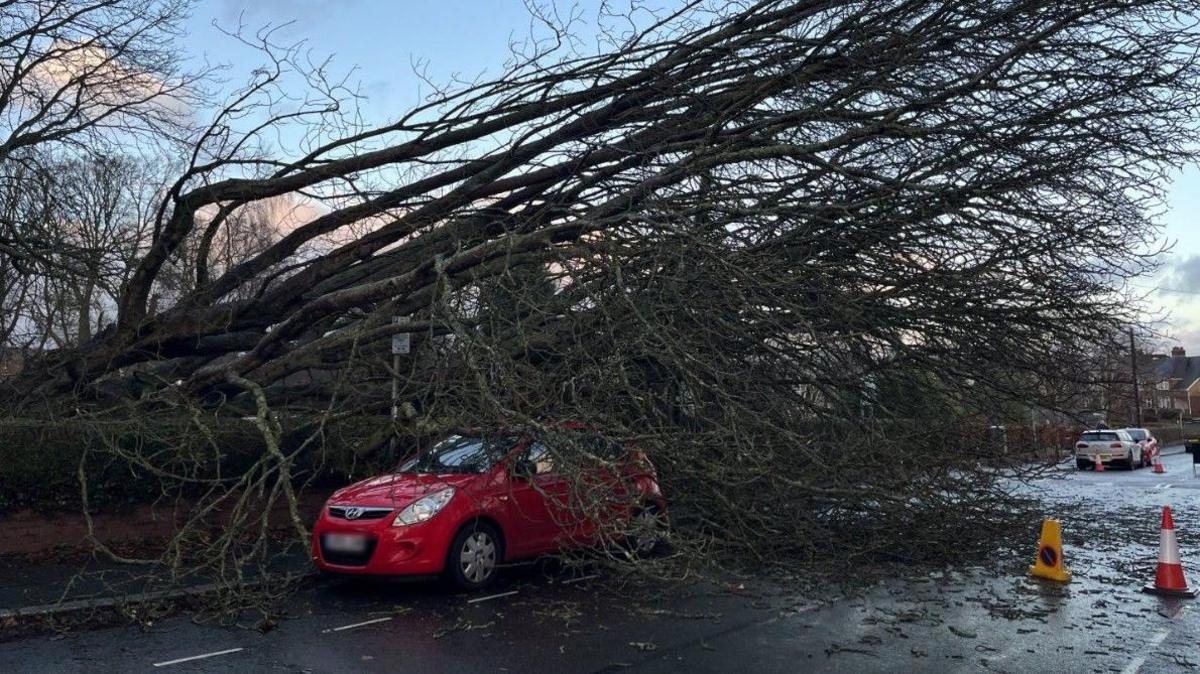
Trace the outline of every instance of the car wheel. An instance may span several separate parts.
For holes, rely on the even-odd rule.
[[[447,567],[450,578],[459,588],[470,590],[477,590],[487,586],[493,581],[497,573],[503,550],[499,533],[491,526],[480,521],[463,526],[452,542],[448,553]]]
[[[652,556],[662,548],[666,524],[657,507],[650,505],[640,510],[632,519],[631,526],[630,545],[636,555],[645,557]]]
[[[1077,459],[1076,464],[1077,470],[1086,470],[1089,464],[1083,460]]]
[[[1134,455],[1131,449],[1128,454],[1127,461],[1128,469],[1133,472],[1137,467],[1134,461]]]

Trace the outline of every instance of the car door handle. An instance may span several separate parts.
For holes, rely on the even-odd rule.
[[[505,495],[500,495],[496,498],[501,501],[507,501],[509,500],[509,496]]]

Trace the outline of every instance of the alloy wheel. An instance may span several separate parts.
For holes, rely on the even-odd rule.
[[[484,531],[476,531],[466,538],[460,552],[459,563],[464,577],[471,582],[477,584],[482,584],[487,581],[494,572],[496,567],[496,546],[490,535]]]
[[[648,508],[639,512],[632,522],[634,546],[635,550],[638,554],[645,555],[654,551],[661,539],[661,533],[662,523],[658,515],[654,510]]]

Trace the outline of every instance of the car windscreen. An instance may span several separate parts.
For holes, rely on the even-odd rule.
[[[1146,431],[1138,429],[1131,429],[1127,431],[1128,433],[1134,441],[1139,441],[1147,439],[1149,434]]]
[[[476,474],[485,472],[502,459],[515,444],[515,438],[504,436],[488,438],[456,435],[452,435],[434,445],[401,465],[399,471],[403,473],[437,474],[454,473]]]
[[[1081,435],[1081,440],[1085,442],[1118,441],[1119,437],[1117,433],[1113,432],[1088,432]]]

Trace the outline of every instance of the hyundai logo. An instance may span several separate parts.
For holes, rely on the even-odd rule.
[[[363,508],[359,507],[347,507],[344,512],[345,518],[348,520],[353,520],[359,518],[363,513]]]

